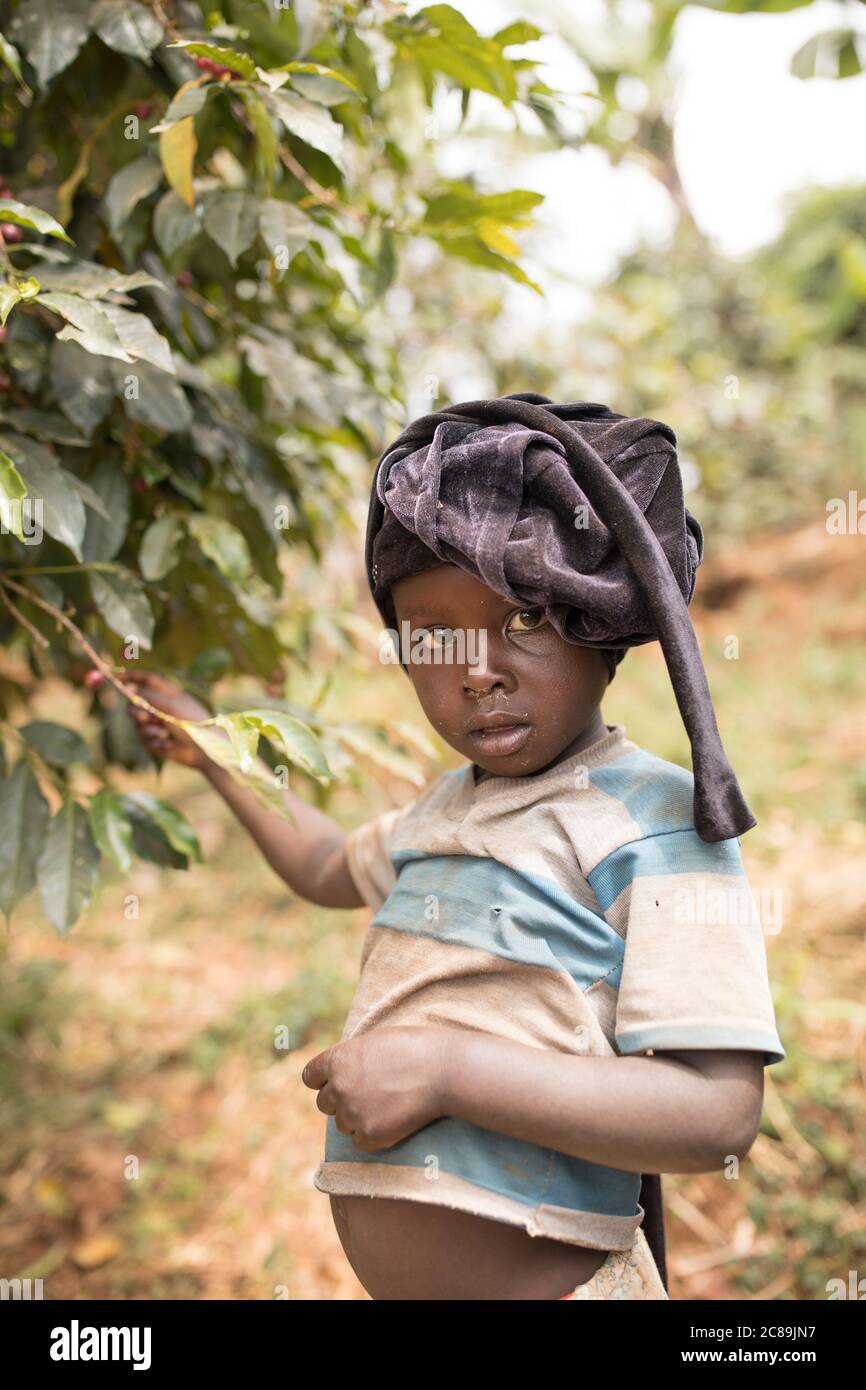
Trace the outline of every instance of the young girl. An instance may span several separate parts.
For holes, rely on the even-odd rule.
[[[401,661],[432,727],[468,762],[438,778],[408,805],[378,817],[346,836],[333,820],[286,791],[297,829],[271,814],[178,731],[136,713],[146,747],[201,769],[252,833],[267,860],[296,893],[321,906],[375,908],[362,953],[360,982],[340,1042],[309,1061],[302,1076],[327,1118],[326,1150],[314,1184],[328,1194],[341,1243],[360,1281],[374,1299],[666,1299],[665,1286],[642,1228],[641,1174],[714,1171],[747,1154],[760,1122],[764,1066],[784,1059],[769,990],[763,937],[742,867],[737,835],[754,823],[722,751],[687,610],[703,536],[683,504],[672,431],[655,421],[630,419],[588,402],[559,407],[528,393],[456,406],[417,421],[381,456],[371,499],[366,559],[373,596],[391,632],[411,635]],[[601,716],[600,701],[624,650],[655,635],[661,640],[692,744],[695,776],[642,750]],[[136,677],[150,702],[184,718],[208,713],[158,676]],[[464,635],[483,639],[470,665]]]

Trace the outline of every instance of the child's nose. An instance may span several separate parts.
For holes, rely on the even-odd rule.
[[[463,677],[464,692],[479,696],[498,690],[509,694],[516,688],[516,682],[512,674],[500,664],[489,661],[485,663],[467,667]]]

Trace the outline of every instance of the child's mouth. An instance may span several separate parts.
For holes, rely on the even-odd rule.
[[[480,751],[489,756],[504,756],[514,753],[524,746],[533,728],[530,724],[514,724],[514,725],[471,731],[470,736]]]

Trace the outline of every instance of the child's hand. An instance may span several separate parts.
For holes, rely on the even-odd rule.
[[[207,756],[185,731],[160,719],[134,704],[130,704],[130,711],[135,722],[141,743],[151,755],[165,759],[171,759],[187,766],[202,770],[209,762]],[[184,692],[178,685],[155,673],[125,669],[119,677],[122,682],[135,688],[140,695],[155,707],[179,719],[201,721],[211,717],[210,711],[198,701]]]
[[[450,1029],[425,1027],[382,1027],[346,1040],[319,1053],[307,1063],[301,1075],[305,1085],[318,1090],[317,1107],[324,1113],[334,1116],[338,1130],[352,1136],[354,1145],[364,1153],[391,1147],[444,1114]]]

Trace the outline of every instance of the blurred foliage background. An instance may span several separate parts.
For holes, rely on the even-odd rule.
[[[0,535],[4,776],[0,872],[7,926],[0,950],[0,1264],[6,1277],[44,1277],[47,1297],[225,1297],[362,1298],[311,1178],[323,1140],[322,1120],[299,1078],[305,1060],[338,1038],[353,991],[367,913],[330,913],[291,898],[202,782],[176,767],[155,768],[138,747],[112,674],[130,634],[142,636],[140,664],[174,675],[218,711],[270,710],[276,722],[261,751],[348,828],[407,798],[455,758],[424,723],[406,679],[375,661],[377,616],[364,589],[361,543],[372,460],[406,417],[451,400],[529,389],[661,418],[675,426],[690,506],[708,534],[694,612],[725,745],[760,824],[742,842],[754,886],[783,907],[766,943],[785,1061],[767,1070],[763,1131],[735,1181],[712,1174],[664,1179],[673,1298],[820,1298],[866,1254],[863,1079],[866,747],[862,655],[866,577],[856,501],[865,492],[866,204],[863,187],[806,188],[788,202],[782,234],[745,259],[720,256],[692,216],[674,158],[670,56],[679,2],[634,13],[610,0],[604,26],[582,25],[571,6],[537,3],[479,33],[455,9],[379,3],[199,4],[25,0],[0,6],[5,60],[0,129],[4,265],[0,448],[31,496],[60,487],[42,546]],[[538,194],[491,180],[483,158],[492,140],[505,159],[590,147],[645,168],[673,200],[677,220],[664,250],[639,245],[599,287],[577,331],[556,326],[515,334],[505,311],[506,285],[526,283]],[[632,650],[612,686],[604,713],[655,752],[688,765],[688,749],[657,649]],[[815,34],[791,59],[796,76],[861,81],[860,5],[846,28]],[[550,89],[533,57],[533,36],[548,28],[572,46],[591,74],[575,125],[573,94]],[[444,175],[436,157],[454,104],[480,159],[469,176]],[[828,529],[827,502],[852,494],[846,528]],[[624,109],[622,77],[641,79],[642,108]],[[485,123],[486,100],[513,116],[513,129]],[[707,5],[736,14],[796,7],[740,3]],[[99,686],[81,685],[95,658],[105,666]],[[40,229],[34,207],[73,239]],[[123,122],[138,111],[139,136],[127,139]]]

